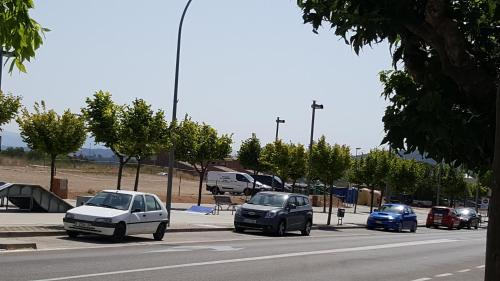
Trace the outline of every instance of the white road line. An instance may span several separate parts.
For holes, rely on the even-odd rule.
[[[465,269],[457,271],[457,273],[463,273],[471,271],[471,269]]]
[[[54,281],[75,279],[113,275],[129,273],[152,271],[181,268],[193,267],[211,265],[235,263],[243,262],[267,260],[287,258],[295,257],[341,253],[373,250],[386,249],[421,245],[438,244],[456,242],[460,240],[444,239],[439,239],[435,240],[427,240],[408,242],[385,244],[378,245],[336,249],[302,252],[291,253],[243,258],[220,260],[184,264],[170,265],[157,267],[141,268],[137,269],[108,272],[89,274],[69,276],[54,278],[34,280],[32,281]]]
[[[454,274],[450,273],[446,273],[442,274],[436,275],[434,276],[439,278],[440,277],[444,277],[451,276]]]
[[[418,278],[420,279],[411,280],[414,281],[425,281],[433,279],[431,278]]]
[[[476,266],[477,269],[480,269],[485,268],[485,265],[479,265],[481,266]]]
[[[240,242],[262,240],[275,240],[277,237],[249,237],[243,234],[244,235],[237,235],[245,238],[236,238],[213,240],[200,240],[178,241],[164,241],[160,242],[156,241],[146,242],[133,242],[122,244],[116,244],[93,246],[68,247],[64,247],[45,249],[26,249],[26,251],[44,252],[45,251],[59,251],[68,250],[89,249],[114,248],[130,247],[137,246],[147,246],[164,245],[177,244],[175,245],[184,244],[196,244],[207,243],[230,242]],[[308,239],[331,238],[344,238],[348,237],[369,236],[374,236],[370,234],[350,234],[348,235],[325,235],[302,237],[304,236],[296,237],[286,237],[283,239]],[[6,254],[13,253],[13,251],[0,251],[0,254]],[[165,240],[168,240],[168,236],[165,236]],[[58,237],[54,236],[56,238]]]

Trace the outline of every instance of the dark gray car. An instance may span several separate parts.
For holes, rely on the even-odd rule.
[[[279,236],[283,236],[286,231],[301,231],[302,235],[309,235],[313,221],[313,211],[308,197],[303,195],[278,192],[260,192],[241,207],[237,209],[234,219],[234,224],[236,232],[242,232],[246,229],[255,229],[273,233]]]

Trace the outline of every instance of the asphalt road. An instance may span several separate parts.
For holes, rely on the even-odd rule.
[[[485,230],[452,230],[421,229],[416,233],[396,233],[358,229],[338,231],[314,231],[310,238],[292,234],[281,238],[264,236],[256,234],[238,234],[230,232],[179,234],[167,234],[163,242],[158,243],[144,238],[130,239],[127,244],[117,245],[95,238],[74,241],[75,248],[0,253],[0,281],[45,280],[212,280],[216,281],[225,280],[251,281],[260,280],[299,280],[374,281],[378,280],[391,281],[424,281],[428,280],[481,281],[484,277]],[[65,248],[71,241],[51,237],[65,242]]]

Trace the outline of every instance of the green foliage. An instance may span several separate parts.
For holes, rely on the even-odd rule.
[[[48,29],[42,27],[34,20],[29,17],[29,10],[35,7],[32,0],[0,0],[0,46],[3,50],[13,54],[13,58],[8,72],[12,72],[14,65],[22,72],[27,72],[24,64],[25,60],[30,61],[35,55],[35,51],[43,44],[42,37],[43,33],[49,31]]]
[[[410,160],[404,159],[397,157],[393,157],[390,163],[389,171],[388,176],[388,182],[392,190],[400,194],[414,194],[418,188],[418,184],[424,179],[426,170],[425,165],[421,163],[414,160]]]
[[[24,156],[25,154],[25,152],[23,148],[19,147],[9,147],[4,150],[1,151],[0,154],[1,155],[9,157],[14,157],[19,158]]]
[[[303,11],[304,22],[311,24],[316,33],[325,22],[358,53],[364,46],[386,41],[390,44],[395,72],[381,72],[381,80],[385,87],[383,95],[391,101],[383,119],[386,133],[384,141],[396,149],[425,152],[434,159],[466,166],[470,169],[476,170],[491,166],[493,155],[495,120],[495,93],[498,86],[497,78],[500,62],[500,4],[493,0],[459,1],[383,0],[372,1],[357,0],[297,0],[298,5]],[[399,65],[405,66],[403,70],[396,70]]]
[[[144,159],[158,152],[165,147],[170,142],[168,126],[165,120],[164,112],[160,110],[155,113],[151,110],[151,106],[141,99],[135,99],[132,104],[132,106],[125,106],[123,113],[123,118],[121,126],[123,128],[120,133],[121,137],[120,138],[123,143],[123,147],[125,154],[135,157],[139,161]]]
[[[2,131],[2,126],[7,123],[13,118],[14,118],[18,111],[21,105],[21,97],[8,94],[6,96],[0,89],[0,131]]]
[[[388,175],[391,167],[391,162],[394,156],[393,154],[387,151],[383,150],[379,150],[375,149],[370,151],[366,156],[358,160],[355,164],[357,167],[354,172],[354,178],[358,180],[358,183],[362,184],[366,184],[367,186],[380,188],[386,185],[389,179]]]
[[[317,143],[314,144],[310,157],[311,165],[311,179],[318,179],[328,186],[332,186],[335,180],[337,180],[341,178],[349,168],[351,164],[350,150],[348,146],[343,145],[343,146],[336,144],[332,146],[326,142],[325,136],[322,136]]]
[[[260,162],[260,157],[262,149],[261,145],[259,140],[253,132],[252,137],[242,142],[240,149],[238,152],[238,159],[241,165],[246,169],[250,169],[254,171],[254,173],[258,173],[258,172],[262,171],[262,166]]]
[[[260,161],[263,167],[268,171],[279,176],[283,181],[287,181],[289,175],[290,169],[290,155],[289,146],[280,140],[273,143],[267,144],[262,150]]]
[[[196,123],[186,116],[186,117],[175,130],[175,143],[174,141],[176,155],[176,159],[190,163],[200,172],[204,169],[206,169],[210,161],[221,160],[228,156],[231,151],[231,145],[232,141],[231,136],[227,135],[218,136],[216,130],[209,125]]]
[[[86,135],[86,131],[83,117],[74,114],[67,110],[60,116],[53,110],[47,110],[44,102],[42,100],[41,104],[35,102],[34,113],[30,113],[27,109],[23,109],[21,116],[17,117],[17,122],[21,130],[21,136],[23,140],[28,146],[31,149],[46,153],[52,156],[67,154],[78,150],[84,143]]]
[[[305,176],[306,172],[307,156],[305,148],[302,144],[289,144],[289,168],[288,175],[291,180],[295,183],[299,179]]]

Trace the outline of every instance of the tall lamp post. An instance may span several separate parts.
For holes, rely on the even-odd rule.
[[[279,118],[281,117],[277,117],[276,122],[276,134],[275,141],[279,141],[278,140],[279,124],[281,123],[285,123],[285,120],[281,119]]]
[[[318,109],[322,109],[325,107],[321,104],[317,104],[315,99],[313,102],[311,106],[312,110],[312,114],[311,131],[310,138],[309,151],[309,155],[313,154],[312,153],[313,141],[314,130],[315,114],[315,110]],[[311,161],[309,161],[309,175],[307,192],[307,196],[309,196],[310,190],[311,180],[310,176],[311,168]]]
[[[358,150],[362,149],[360,147],[356,147],[358,148],[355,148],[355,152],[356,166],[356,173],[358,169],[359,164],[358,166],[358,160],[357,158],[358,154]],[[356,213],[357,207],[358,198],[359,194],[359,184],[357,190],[356,194],[354,210],[354,213]]]
[[[178,32],[178,34],[176,60],[175,78],[174,89],[173,105],[172,112],[172,124],[177,120],[176,116],[178,97],[178,81],[179,73],[180,51],[181,39],[182,29],[184,18],[188,8],[192,0],[188,0],[182,14],[180,21]],[[175,159],[175,153],[174,151],[175,147],[172,147],[169,153],[168,181],[167,186],[167,191],[166,206],[168,213],[168,224],[170,225],[171,206],[172,200],[173,173],[173,167]]]

